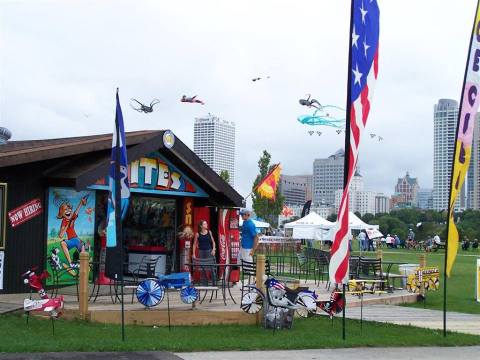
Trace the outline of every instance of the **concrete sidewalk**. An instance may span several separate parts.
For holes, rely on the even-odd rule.
[[[187,360],[243,360],[247,359],[264,360],[280,360],[305,359],[312,360],[316,359],[327,360],[353,359],[358,360],[384,359],[395,360],[449,360],[457,358],[470,359],[479,359],[480,349],[479,345],[472,347],[445,347],[439,348],[435,347],[403,348],[359,348],[341,349],[301,350],[267,351],[236,351],[218,352],[180,353],[176,354],[181,358]]]
[[[439,310],[432,310],[419,308],[387,305],[372,305],[363,307],[363,320],[382,322],[403,325],[410,325],[424,328],[435,329],[443,329],[443,312]],[[480,335],[480,315],[451,312],[447,312],[447,330],[477,335]],[[347,318],[360,319],[360,307],[348,307],[347,304],[346,315]],[[478,356],[480,358],[480,353]]]

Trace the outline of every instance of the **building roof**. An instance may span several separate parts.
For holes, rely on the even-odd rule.
[[[41,175],[53,183],[62,183],[80,190],[84,189],[103,177],[107,176],[110,164],[112,134],[103,134],[88,136],[40,140],[14,141],[0,146],[0,175],[6,169],[44,162],[46,165]],[[175,137],[175,144],[169,149],[163,145],[163,135],[166,130],[146,130],[126,133],[127,153],[129,161],[133,161],[153,151],[159,151],[175,166],[189,177],[208,193],[211,197],[209,204],[238,207],[242,206],[243,198],[228,184],[179,139]]]
[[[417,178],[414,178],[410,177],[409,173],[407,171],[406,174],[403,178],[398,178],[397,184],[399,184],[405,181],[411,186],[418,184]]]

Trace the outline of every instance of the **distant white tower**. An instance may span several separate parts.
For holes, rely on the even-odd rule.
[[[235,181],[235,123],[222,120],[215,116],[208,114],[208,116],[201,118],[195,118],[194,129],[194,152],[208,165],[219,174],[224,170],[228,171],[229,177],[229,184],[234,187]]]
[[[433,198],[433,206],[434,210],[447,210],[450,190],[450,182],[452,162],[454,150],[456,127],[459,109],[457,101],[449,99],[440,99],[438,103],[434,107],[434,139]],[[465,186],[463,186],[461,192],[458,196],[455,208],[460,209],[465,207]]]

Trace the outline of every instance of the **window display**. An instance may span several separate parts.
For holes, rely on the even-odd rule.
[[[125,243],[128,247],[139,246],[164,248],[161,250],[169,252],[173,251],[175,238],[175,225],[176,201],[171,199],[165,199],[150,197],[142,197],[133,195],[130,199],[129,211],[124,221],[123,232]]]

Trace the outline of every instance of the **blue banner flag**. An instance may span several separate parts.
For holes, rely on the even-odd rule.
[[[121,229],[121,221],[127,212],[130,193],[128,176],[127,175],[127,153],[123,117],[119,99],[118,91],[117,89],[116,100],[116,108],[115,125],[112,140],[112,147],[109,176],[109,190],[107,216],[107,242],[105,272],[108,277],[113,278],[117,278],[122,271],[123,260],[121,258],[123,241],[118,230]],[[120,184],[120,219],[117,219],[115,210],[116,204],[116,184]],[[119,171],[117,174],[117,160],[119,163]]]

